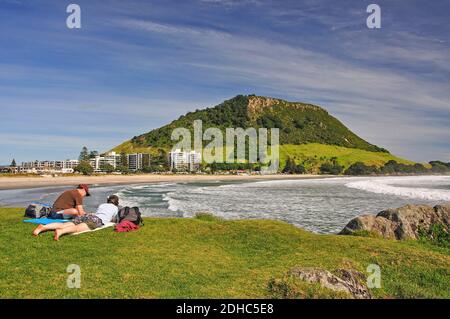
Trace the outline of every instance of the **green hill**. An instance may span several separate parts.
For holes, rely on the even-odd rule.
[[[297,102],[289,102],[284,100],[267,97],[239,95],[214,107],[187,113],[179,118],[164,126],[133,138],[114,148],[115,152],[145,152],[156,153],[158,149],[168,150],[176,143],[170,139],[172,131],[176,128],[183,127],[193,131],[193,120],[203,120],[203,131],[210,127],[220,128],[224,134],[227,127],[258,128],[280,128],[281,164],[288,157],[295,158],[296,161],[315,158],[336,158],[347,166],[357,161],[362,161],[367,164],[379,166],[390,160],[395,160],[406,164],[411,162],[393,156],[386,150],[370,143],[359,137],[338,120],[321,107],[314,105]]]

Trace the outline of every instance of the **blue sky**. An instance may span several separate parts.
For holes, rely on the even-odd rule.
[[[319,104],[366,140],[388,149],[393,153],[417,161],[450,160],[450,1],[443,0],[337,1],[194,0],[172,1],[73,0],[69,1],[53,0],[0,0],[0,164],[9,164],[14,156],[17,161],[76,158],[82,146],[104,151],[127,139],[165,124],[188,111],[215,105],[238,94],[256,94]],[[382,29],[372,31],[366,27],[366,6],[376,2],[382,9]],[[81,6],[82,28],[77,30],[66,28],[66,6],[74,2]]]

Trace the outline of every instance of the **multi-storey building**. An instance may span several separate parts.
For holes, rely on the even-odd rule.
[[[169,158],[170,166],[171,170],[184,171],[195,171],[199,169],[201,162],[201,154],[197,152],[193,151],[187,152],[181,151],[179,148],[169,153]]]
[[[105,165],[110,165],[115,170],[122,164],[132,171],[138,171],[150,166],[150,154],[141,153],[127,154],[125,156],[126,163],[122,163],[123,156],[114,152],[109,152],[109,153],[89,159],[89,163],[93,168],[95,172],[103,172]],[[22,162],[16,171],[23,173],[49,173],[53,174],[60,173],[73,173],[76,166],[80,164],[79,160],[48,161],[39,161],[26,162]],[[6,169],[2,170],[6,172]]]
[[[141,170],[150,166],[150,154],[142,153],[136,153],[134,154],[128,154],[128,166],[129,170],[134,171]]]

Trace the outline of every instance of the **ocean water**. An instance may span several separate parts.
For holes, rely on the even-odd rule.
[[[406,177],[346,177],[300,180],[271,180],[244,182],[226,182],[218,181],[210,182],[164,183],[141,185],[94,187],[90,198],[85,201],[87,209],[93,211],[97,205],[104,202],[109,194],[116,194],[120,197],[121,205],[138,206],[145,216],[164,217],[191,217],[200,212],[208,212],[226,219],[278,219],[317,233],[335,233],[340,231],[351,218],[363,214],[375,214],[383,209],[397,207],[410,203],[435,205],[441,203],[450,203],[450,176],[410,176]],[[64,188],[59,187],[22,190],[14,190],[0,191],[0,206],[23,206],[32,201],[52,202]]]

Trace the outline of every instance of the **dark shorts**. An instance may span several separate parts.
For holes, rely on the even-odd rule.
[[[51,212],[49,216],[47,217],[50,219],[70,219],[73,217],[70,215],[65,214],[58,212]]]
[[[53,219],[64,219],[62,214],[57,213],[55,212],[51,212],[51,213],[48,217],[48,218]]]
[[[90,230],[94,230],[95,229],[103,226],[102,220],[98,217],[93,214],[85,214],[87,215],[80,216],[73,219],[72,222],[76,225],[83,223],[86,223]]]

